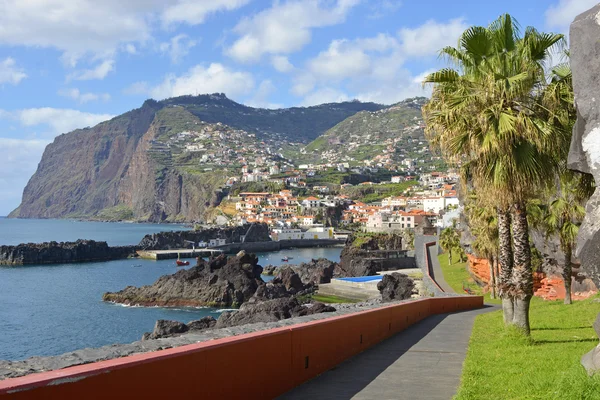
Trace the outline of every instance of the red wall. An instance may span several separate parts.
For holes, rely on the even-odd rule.
[[[460,296],[441,298],[428,298],[338,317],[190,345],[117,359],[0,381],[0,398],[23,399],[102,399],[171,398],[187,396],[205,399],[270,399],[282,394],[384,339],[433,314],[483,307],[483,296]]]

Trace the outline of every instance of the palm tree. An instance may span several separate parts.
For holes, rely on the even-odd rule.
[[[452,251],[455,247],[453,235],[453,231],[450,227],[445,229],[440,233],[439,243],[442,249],[447,252],[448,256],[448,261],[449,265],[452,265],[453,258],[452,255]]]
[[[472,234],[475,238],[472,243],[472,247],[477,255],[488,260],[490,271],[490,285],[492,299],[496,298],[496,270],[498,259],[498,220],[494,209],[484,203],[474,195],[469,198],[465,208]]]
[[[564,41],[563,35],[538,32],[529,26],[521,37],[518,25],[510,15],[503,15],[487,27],[471,27],[462,34],[457,47],[446,47],[440,51],[457,69],[446,68],[426,76],[425,83],[433,84],[432,99],[423,109],[426,123],[426,133],[432,144],[440,150],[448,162],[459,164],[480,194],[496,207],[499,238],[500,285],[505,321],[516,325],[529,335],[529,306],[533,291],[533,281],[526,209],[526,200],[540,187],[547,183],[556,168],[557,147],[568,145],[568,139],[556,135],[564,132],[556,131],[539,114],[537,107],[539,92],[546,84],[545,64],[549,59],[550,51]]]

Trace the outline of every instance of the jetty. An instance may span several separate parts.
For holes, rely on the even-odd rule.
[[[140,258],[147,259],[158,260],[182,258],[210,257],[218,255],[223,253],[223,250],[217,249],[190,249],[185,248],[181,249],[157,250],[138,250],[137,253]]]

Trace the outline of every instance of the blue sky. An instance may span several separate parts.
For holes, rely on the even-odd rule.
[[[253,106],[274,108],[355,99],[389,104],[412,96],[428,94],[421,87],[420,76],[443,65],[437,58],[437,50],[446,45],[454,45],[461,32],[470,25],[486,25],[504,12],[511,13],[523,26],[532,25],[541,30],[567,33],[569,24],[577,14],[595,5],[597,1],[573,0],[440,1],[436,0],[278,0],[0,0],[0,215],[5,215],[18,205],[25,184],[36,168],[44,148],[57,135],[79,127],[92,126],[101,121],[140,106],[147,97],[158,99],[186,94],[223,92],[236,101]]]

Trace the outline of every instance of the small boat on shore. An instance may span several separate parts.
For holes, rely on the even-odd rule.
[[[186,266],[190,265],[189,261],[182,261],[178,259],[177,261],[176,259],[176,265],[179,266]]]

